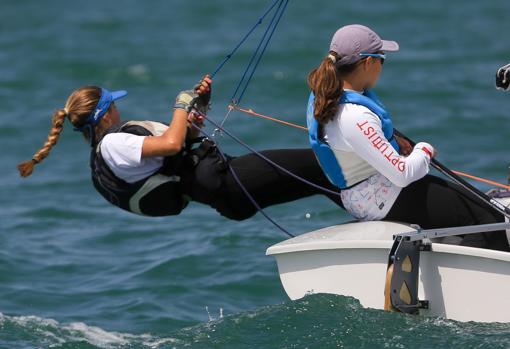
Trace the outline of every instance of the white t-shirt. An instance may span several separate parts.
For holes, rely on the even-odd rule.
[[[101,142],[100,147],[101,155],[109,167],[115,175],[126,182],[131,183],[141,180],[153,174],[161,168],[163,164],[163,157],[158,157],[142,158],[142,147],[145,136],[140,136],[127,133],[112,133],[105,136]]]
[[[324,130],[326,139],[333,151],[353,152],[373,167],[378,173],[372,176],[367,180],[351,188],[340,191],[342,200],[347,211],[360,220],[375,220],[384,218],[392,207],[402,188],[426,175],[429,171],[430,156],[422,148],[434,149],[428,144],[421,142],[416,145],[410,155],[406,157],[399,155],[393,148],[384,135],[381,121],[378,116],[364,106],[349,103],[340,105],[336,118],[325,125]]]

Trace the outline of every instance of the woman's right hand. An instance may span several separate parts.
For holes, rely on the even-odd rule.
[[[208,74],[203,77],[203,78],[194,88],[195,92],[196,92],[200,95],[204,95],[211,92],[211,90],[212,80]]]
[[[426,153],[429,157],[431,159],[435,157],[437,153],[434,147],[428,143],[424,142],[420,142],[415,145],[415,149],[419,149]]]
[[[194,90],[198,95],[195,106],[198,111],[203,114],[206,114],[209,109],[211,97],[212,84],[212,80],[209,75],[205,75],[201,81],[196,85],[195,84]]]

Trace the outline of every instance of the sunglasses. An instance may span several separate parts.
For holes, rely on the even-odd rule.
[[[384,64],[385,58],[386,60],[386,55],[381,53],[361,53],[358,55],[365,57],[375,57],[380,58],[381,64],[381,65]]]

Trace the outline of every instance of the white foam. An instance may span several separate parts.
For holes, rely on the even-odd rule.
[[[129,335],[115,332],[109,332],[95,326],[89,326],[81,322],[71,323],[68,325],[62,326],[62,329],[68,330],[72,333],[80,335],[88,342],[94,346],[98,346],[102,348],[109,348],[114,345],[126,345],[130,343],[128,337],[133,335]],[[80,339],[79,335],[76,339]]]
[[[6,316],[0,312],[0,326],[8,321],[31,331],[36,331],[40,336],[38,337],[50,347],[60,346],[66,342],[85,341],[94,346],[106,349],[123,347],[128,345],[139,344],[152,348],[157,348],[163,344],[179,342],[174,338],[160,338],[147,334],[136,335],[111,331],[107,331],[96,326],[90,326],[82,322],[77,322],[66,324],[61,324],[57,321],[52,319],[47,319],[32,315],[26,316]]]

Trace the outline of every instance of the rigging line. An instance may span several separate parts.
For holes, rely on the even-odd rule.
[[[306,131],[309,130],[305,127],[297,124],[292,123],[273,117],[266,115],[260,114],[256,112],[251,108],[247,109],[234,104],[230,104],[229,107],[230,109],[234,109],[249,115],[259,117],[288,126],[300,129]],[[480,177],[475,176],[467,173],[454,170],[450,170],[454,173],[460,176],[465,177],[470,179],[499,187],[510,190],[510,185],[507,185],[487,179]]]
[[[231,58],[247,39],[254,31],[258,25],[260,25],[266,16],[267,16],[280,0],[275,0],[272,4],[266,11],[258,20],[242,39],[234,48],[231,52],[224,57],[223,61],[219,64],[215,70],[211,75],[211,78],[214,78],[217,73],[221,70],[227,61]]]
[[[269,120],[275,122],[288,126],[304,130],[304,131],[308,131],[308,128],[303,126],[292,123],[273,117],[257,113],[252,109],[246,109],[234,104],[230,104],[228,109],[234,109],[241,112],[245,113],[249,115],[255,116]]]
[[[230,107],[230,105],[229,104],[227,112],[223,118],[220,124],[221,125],[223,125],[226,121],[228,118],[230,114],[234,108]],[[211,136],[215,138],[216,133],[217,133],[218,131],[221,136],[221,130],[219,128],[215,128]]]
[[[218,144],[215,143],[216,148],[222,159],[226,164],[234,179],[249,200],[262,215],[270,222],[284,233],[290,237],[296,237],[271,218],[260,206],[242,183],[228,160],[226,156],[221,149]],[[193,124],[191,125],[206,137],[210,139],[209,135],[199,127]]]
[[[278,7],[275,12],[263,35],[246,68],[231,98],[232,103],[236,103],[240,102],[245,93],[248,86],[257,68],[280,21],[287,7],[289,0],[281,0]],[[229,116],[232,109],[229,109],[225,116],[220,124],[223,127]],[[242,86],[240,94],[236,101],[237,93]],[[248,73],[250,73],[246,81],[244,81]]]
[[[243,73],[241,78],[236,87],[232,95],[231,99],[233,102],[239,90],[243,83],[245,78],[249,71],[255,59],[259,53],[259,51],[263,44],[275,20],[276,19],[281,8],[284,0],[279,0],[279,5],[269,23],[267,26],[265,31],[257,46],[252,55]],[[260,53],[263,54],[263,51]]]
[[[246,83],[237,101],[235,102],[240,103],[249,84],[261,59],[264,54],[267,47],[276,29],[285,11],[288,4],[289,0],[285,0],[285,3],[282,10],[280,12],[276,22],[262,50]]]
[[[227,135],[235,141],[273,166],[295,179],[313,187],[322,191],[326,193],[332,194],[336,196],[340,196],[340,192],[331,190],[316,184],[293,173],[265,156],[244,142],[208,117],[202,114],[203,118]]]
[[[490,180],[479,177],[462,172],[453,170],[450,170],[454,173],[461,176],[475,180],[489,184],[510,190],[510,186],[508,185],[506,185]]]

